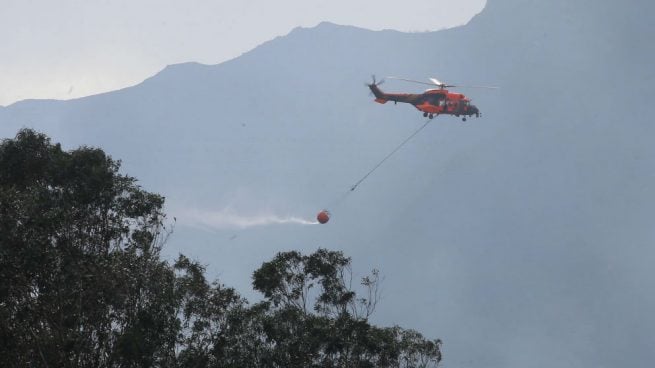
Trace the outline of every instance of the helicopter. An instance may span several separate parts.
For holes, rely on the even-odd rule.
[[[466,121],[468,117],[474,116],[481,117],[481,112],[476,106],[470,103],[471,99],[460,93],[450,92],[445,88],[456,87],[481,88],[496,89],[499,87],[485,86],[457,86],[444,83],[435,78],[429,78],[430,83],[408,79],[395,77],[387,77],[387,79],[392,79],[427,85],[438,88],[427,89],[423,94],[395,93],[385,93],[378,87],[385,81],[376,82],[375,76],[372,76],[373,82],[367,85],[375,97],[375,102],[383,104],[389,101],[407,103],[414,105],[418,110],[423,112],[423,116],[431,119],[441,114],[453,115],[457,117],[462,116],[462,121]]]

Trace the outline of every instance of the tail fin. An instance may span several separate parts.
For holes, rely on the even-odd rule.
[[[375,102],[377,102],[383,104],[387,102],[388,100],[386,97],[385,93],[380,90],[378,86],[378,85],[382,83],[383,81],[376,83],[375,78],[376,77],[373,77],[373,81],[372,83],[367,85],[370,89],[374,96],[376,97]]]

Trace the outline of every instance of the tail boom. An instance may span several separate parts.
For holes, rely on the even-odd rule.
[[[414,104],[421,95],[409,94],[385,93],[379,88],[377,84],[369,84],[368,86],[375,97],[374,101],[378,103],[383,104],[389,101],[408,103]]]

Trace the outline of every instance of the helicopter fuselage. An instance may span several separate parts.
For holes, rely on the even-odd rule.
[[[368,85],[375,97],[376,102],[383,104],[389,101],[413,104],[418,110],[423,112],[424,116],[432,118],[434,115],[445,114],[460,116],[464,116],[463,121],[466,116],[480,116],[480,111],[476,106],[470,103],[470,99],[463,94],[451,92],[445,89],[430,89],[421,94],[385,93],[375,84]]]

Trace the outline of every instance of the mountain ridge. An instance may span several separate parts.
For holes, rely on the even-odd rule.
[[[0,135],[11,136],[22,126],[38,128],[70,148],[83,144],[99,146],[123,162],[122,171],[138,178],[143,187],[167,196],[168,212],[180,221],[168,247],[172,257],[178,251],[209,263],[209,271],[239,290],[249,290],[249,272],[276,252],[289,249],[310,250],[323,246],[344,250],[361,269],[376,267],[385,272],[385,299],[375,317],[377,323],[413,326],[445,341],[445,364],[500,367],[640,365],[655,358],[647,346],[653,345],[655,297],[649,292],[655,285],[650,265],[655,258],[651,221],[655,204],[655,152],[651,142],[655,129],[648,116],[653,78],[653,51],[644,44],[653,27],[647,18],[652,4],[640,1],[642,7],[603,2],[489,0],[485,9],[465,26],[427,33],[380,32],[330,25],[292,31],[225,63],[210,65],[187,63],[168,68],[138,86],[72,101],[30,102],[0,110]],[[497,91],[466,91],[484,115],[464,123],[457,119],[441,115],[351,193],[349,187],[425,122],[419,112],[407,105],[374,104],[365,85],[372,73],[380,77],[393,74],[414,79],[435,77],[455,83],[500,85]],[[184,212],[256,214],[269,212],[310,217],[326,206],[334,213],[327,226],[272,226],[244,230],[217,228],[198,230]],[[381,87],[390,92],[417,92],[423,88],[391,81]],[[612,348],[605,348],[607,336],[613,336]],[[618,80],[628,91],[611,84]]]

